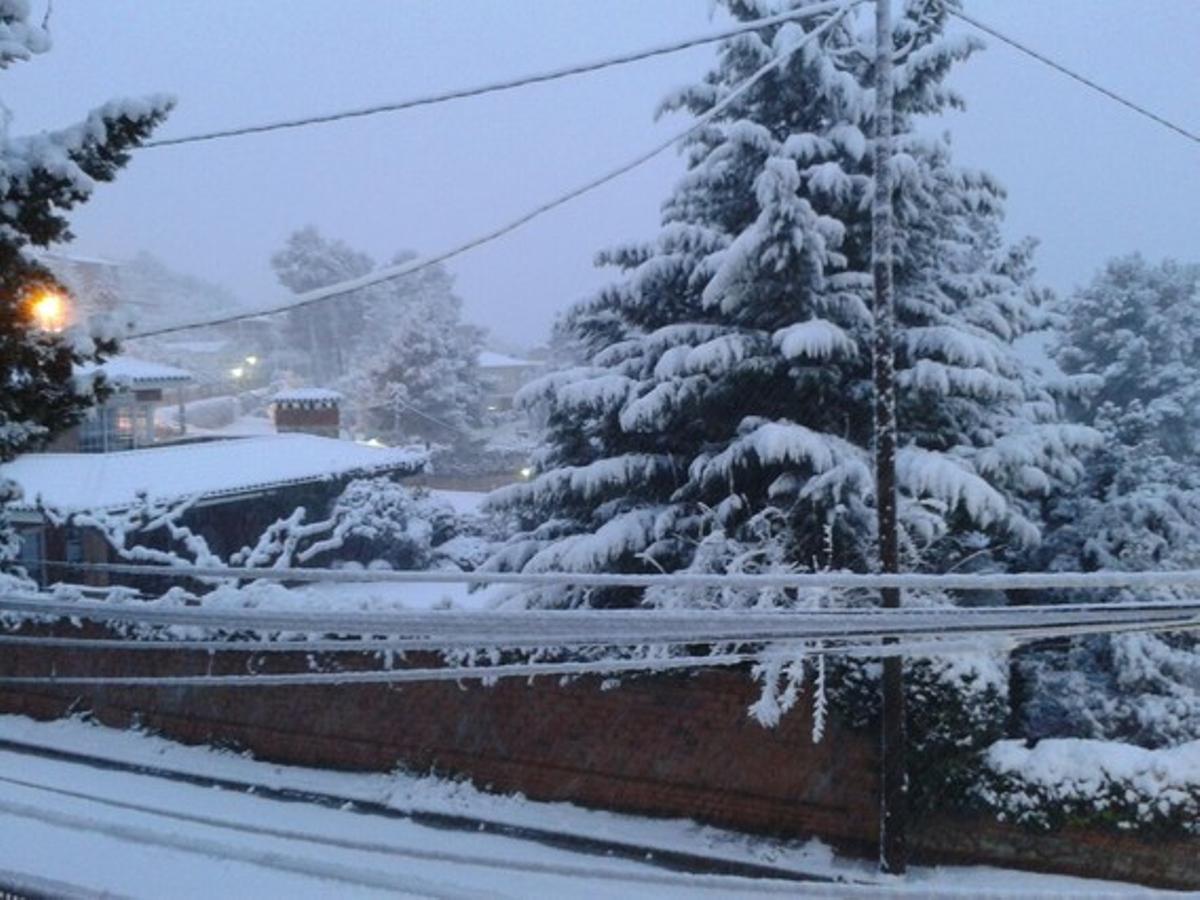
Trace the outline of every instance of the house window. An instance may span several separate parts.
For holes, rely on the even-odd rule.
[[[153,432],[144,440],[139,440],[138,407],[124,399],[114,399],[93,410],[80,426],[80,451],[85,452],[106,452],[129,449],[151,441]],[[142,431],[146,430],[143,422]]]
[[[45,536],[44,529],[39,527],[18,530],[19,548],[17,562],[26,572],[31,577],[41,585],[45,585],[47,580],[44,562],[45,556]]]

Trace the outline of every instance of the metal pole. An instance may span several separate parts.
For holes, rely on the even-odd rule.
[[[893,47],[890,0],[876,0],[876,127],[874,151],[874,195],[872,215],[872,266],[874,293],[873,371],[875,395],[874,414],[877,520],[881,572],[896,573],[899,567],[895,477],[896,427],[894,363],[893,232],[891,161],[893,153],[893,116],[894,88],[892,68]],[[880,834],[880,866],[886,873],[903,874],[908,866],[906,740],[902,658],[889,656],[883,662],[881,749],[882,761]],[[888,587],[880,592],[883,608],[899,608],[900,590]]]

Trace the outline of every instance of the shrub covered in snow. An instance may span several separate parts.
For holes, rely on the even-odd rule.
[[[1075,739],[1049,739],[1031,748],[1018,741],[999,741],[986,752],[982,775],[971,796],[975,803],[995,813],[1000,820],[1048,831],[1068,825],[1098,826],[1149,833],[1200,835],[1200,740],[1168,749],[1150,750],[1116,742]]]
[[[472,568],[486,551],[486,543],[449,502],[420,487],[411,487],[386,478],[359,479],[348,484],[331,509],[328,517],[332,525],[332,535],[307,557],[319,563],[321,553],[338,562],[382,563],[394,569],[429,569],[448,564],[461,568]]]
[[[982,653],[929,659],[909,658],[904,665],[904,678],[909,741],[908,766],[911,802],[916,813],[929,812],[966,804],[981,770],[983,752],[1004,734],[1009,711],[1007,663],[1002,654]],[[832,707],[841,720],[853,725],[877,727],[880,706],[882,666],[878,663],[862,664],[839,663],[833,667],[830,691]]]

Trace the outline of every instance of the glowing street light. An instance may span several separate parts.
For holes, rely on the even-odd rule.
[[[250,366],[255,366],[259,363],[259,358],[255,355],[250,355],[245,357],[245,363]]]
[[[39,329],[50,332],[61,332],[65,325],[66,303],[62,295],[54,291],[44,289],[33,297],[30,304],[30,308],[33,318]]]
[[[245,369],[241,366],[237,366],[230,369],[230,374],[235,380],[243,378],[245,374]]]

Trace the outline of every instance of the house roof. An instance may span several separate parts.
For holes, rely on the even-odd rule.
[[[530,367],[539,367],[541,363],[531,360],[523,359],[492,351],[485,350],[478,353],[477,364],[480,368],[507,368]]]
[[[100,372],[110,381],[127,383],[137,387],[146,387],[167,384],[180,384],[191,381],[193,377],[189,371],[124,355],[112,357],[100,365],[92,364],[78,367],[75,374],[81,378],[89,378]]]
[[[41,453],[24,455],[0,467],[0,479],[9,478],[22,488],[23,498],[9,508],[30,511],[42,505],[64,511],[120,509],[130,505],[142,491],[157,499],[170,500],[193,496],[216,498],[352,475],[367,475],[400,470],[419,471],[426,460],[422,450],[375,448],[347,441],[296,433],[180,444],[111,453]]]

